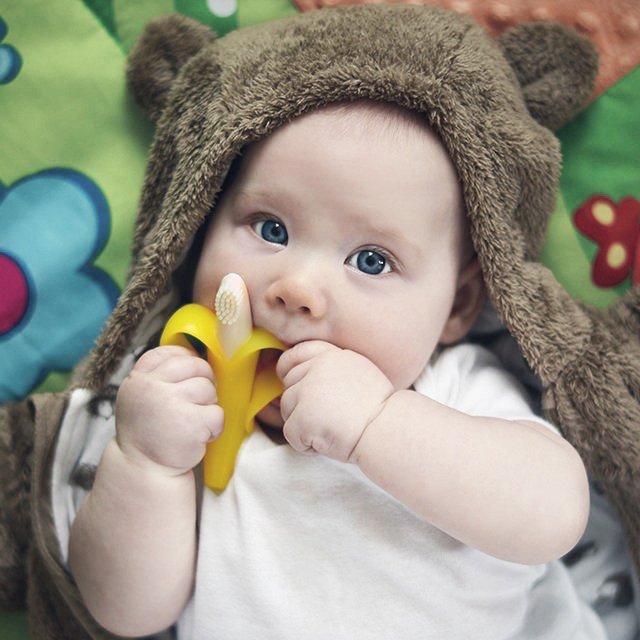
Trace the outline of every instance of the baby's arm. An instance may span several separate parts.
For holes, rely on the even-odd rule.
[[[217,405],[211,370],[208,364],[180,347],[159,347],[144,354],[120,388],[116,406],[116,438],[107,445],[98,469],[94,485],[73,523],[69,552],[70,567],[87,606],[98,622],[114,633],[127,636],[152,634],[169,626],[178,618],[192,593],[196,555],[196,495],[193,469],[203,457],[206,443],[220,434],[223,420],[222,411]]]
[[[539,424],[470,416],[445,406],[413,391],[399,391],[389,398],[379,416],[369,424],[353,453],[353,459],[371,479],[437,527],[470,546],[502,559],[527,564],[543,563],[560,557],[577,543],[585,528],[589,509],[588,485],[583,464],[577,453],[566,441]]]
[[[589,506],[587,478],[581,459],[567,442],[540,424],[466,415],[411,390],[395,391],[386,376],[365,357],[319,342],[301,343],[281,357],[278,368],[286,386],[281,405],[287,438],[297,450],[318,452],[340,460],[355,462],[369,478],[430,523],[470,546],[503,559],[528,564],[544,563],[563,554],[577,542],[586,524]]]

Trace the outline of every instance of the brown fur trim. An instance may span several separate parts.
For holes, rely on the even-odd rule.
[[[556,422],[561,425],[565,436],[576,448],[582,457],[592,478],[599,482],[620,515],[636,567],[640,567],[640,511],[637,507],[640,502],[640,365],[640,346],[637,335],[622,342],[601,323],[595,323],[589,344],[585,346],[582,357],[574,360],[556,378],[546,392],[545,405]]]
[[[22,402],[0,407],[0,606],[6,610],[15,610],[24,607],[26,594],[27,576],[26,566],[28,549],[31,538],[31,522],[29,506],[34,432],[33,407],[30,399]]]

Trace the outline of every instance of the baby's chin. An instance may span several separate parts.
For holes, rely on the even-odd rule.
[[[260,425],[269,428],[281,430],[284,424],[279,407],[279,398],[268,405],[257,414],[256,418]]]

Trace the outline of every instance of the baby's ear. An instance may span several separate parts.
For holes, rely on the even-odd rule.
[[[439,340],[440,344],[452,344],[462,339],[471,329],[482,309],[485,297],[485,288],[483,276],[477,256],[473,257],[462,270],[458,276],[457,289],[449,317],[446,322]]]
[[[156,121],[165,106],[169,91],[184,64],[206,46],[213,43],[216,37],[215,33],[199,22],[178,14],[167,14],[159,17],[148,23],[128,57],[127,76],[133,95],[151,120]]]
[[[525,23],[504,32],[499,36],[498,41],[520,84],[529,112],[541,124],[553,130],[557,129],[567,122],[584,106],[594,90],[594,84],[598,68],[598,56],[595,46],[587,39],[568,27],[553,23],[534,22]]]

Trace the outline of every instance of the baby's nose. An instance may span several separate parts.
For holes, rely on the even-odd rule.
[[[319,279],[310,277],[303,273],[297,273],[275,280],[267,290],[267,301],[274,308],[279,308],[289,313],[293,313],[315,318],[321,318],[327,311],[327,298],[325,290]]]

